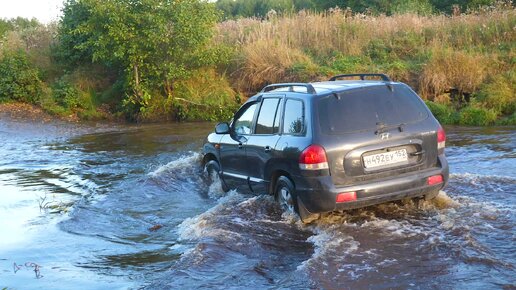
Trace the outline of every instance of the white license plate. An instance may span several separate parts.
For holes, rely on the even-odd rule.
[[[364,156],[363,157],[364,164],[365,168],[370,168],[381,167],[396,164],[400,164],[407,163],[408,159],[407,153],[406,149],[401,149],[388,152]]]

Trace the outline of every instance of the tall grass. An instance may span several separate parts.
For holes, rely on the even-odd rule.
[[[353,14],[348,10],[333,9],[323,13],[302,11],[296,14],[277,16],[265,20],[250,18],[226,21],[218,25],[217,43],[234,46],[236,53],[228,69],[233,88],[249,95],[269,83],[289,81],[313,81],[326,79],[331,75],[342,73],[377,72],[388,73],[394,80],[405,82],[414,87],[425,100],[435,101],[429,106],[443,122],[470,125],[493,125],[497,119],[502,119],[504,124],[514,124],[516,107],[516,97],[514,92],[516,69],[516,11],[511,4],[491,8],[454,16],[437,15],[398,14],[391,16],[371,16],[363,14]]]
[[[373,71],[387,71],[400,76],[402,81],[407,81],[416,87],[423,86],[426,96],[443,92],[442,86],[454,86],[457,82],[442,84],[441,77],[449,77],[441,74],[449,68],[458,68],[464,64],[468,67],[454,77],[460,78],[459,74],[478,74],[478,78],[481,83],[489,66],[504,65],[513,57],[516,40],[516,14],[514,9],[505,7],[484,12],[479,12],[452,17],[443,15],[424,16],[413,14],[374,17],[361,14],[351,15],[345,11],[335,10],[331,12],[317,13],[302,11],[296,14],[272,18],[266,21],[255,19],[228,20],[218,25],[218,42],[235,46],[240,56],[234,60],[236,68],[232,75],[237,79],[245,79],[254,74],[252,86],[256,89],[261,85],[274,81],[277,76],[292,68],[292,62],[313,62],[322,67],[327,67],[331,69],[319,69],[318,76],[323,77],[334,72],[330,67],[342,58],[354,57],[359,60],[358,64],[343,72],[353,72],[357,68]],[[280,74],[255,74],[256,65],[252,65],[256,60],[260,61],[260,66],[273,68]],[[466,84],[460,83],[467,90],[475,90],[479,86],[473,76],[467,76]],[[448,61],[447,67],[436,68],[436,76],[432,76],[434,64],[439,64],[443,60]],[[474,64],[480,65],[474,71],[468,72]],[[237,81],[237,87],[242,90],[241,83]]]

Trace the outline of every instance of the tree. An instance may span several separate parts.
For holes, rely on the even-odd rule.
[[[127,94],[127,103],[145,107],[151,96],[150,91],[162,90],[168,95],[172,94],[173,82],[186,78],[193,69],[218,62],[220,55],[217,50],[208,48],[214,26],[219,16],[214,4],[197,0],[69,0],[64,4],[61,42],[64,47],[71,47],[73,52],[70,56],[72,61],[90,61],[120,68],[126,78]]]

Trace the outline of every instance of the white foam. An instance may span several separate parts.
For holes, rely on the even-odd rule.
[[[208,193],[209,197],[216,199],[218,199],[226,195],[226,194],[227,193],[222,190],[222,181],[216,172],[213,172],[211,178],[212,182],[209,186]]]
[[[329,256],[333,257],[333,259],[342,260],[345,258],[346,254],[351,254],[359,249],[360,243],[348,235],[343,234],[340,228],[335,225],[327,228],[320,228],[318,227],[314,228],[315,234],[306,240],[314,245],[314,253],[309,259],[301,263],[297,268],[297,270],[304,270],[311,264],[319,262],[325,263],[324,261]],[[339,251],[337,255],[335,251]]]
[[[189,152],[189,154],[185,156],[182,156],[177,159],[170,162],[165,165],[160,165],[157,169],[147,174],[150,176],[154,178],[155,178],[172,171],[185,168],[190,167],[194,164],[199,163],[201,155],[202,154],[200,154],[196,152]]]
[[[217,205],[205,212],[195,217],[185,219],[177,228],[180,241],[191,240],[198,240],[202,238],[213,237],[221,238],[228,237],[233,233],[228,232],[215,226],[216,221],[216,217],[221,211],[234,204],[236,206],[244,197],[235,190],[230,191],[224,196],[219,199]]]

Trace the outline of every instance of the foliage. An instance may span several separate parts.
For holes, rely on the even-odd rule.
[[[459,114],[453,107],[429,101],[426,101],[425,103],[431,111],[434,116],[438,119],[440,123],[445,124],[457,124],[459,121],[460,116]]]
[[[440,95],[451,89],[455,89],[460,93],[471,93],[476,91],[487,75],[487,71],[489,61],[483,56],[460,51],[442,50],[434,50],[432,56],[424,68],[422,74],[420,81],[420,91],[423,97],[426,98],[431,95]]]
[[[434,12],[446,13],[451,14],[454,8],[464,11],[468,9],[477,9],[481,7],[494,5],[498,0],[396,0],[392,1],[382,0],[283,0],[279,1],[269,0],[218,0],[216,3],[218,9],[223,11],[225,18],[254,17],[265,17],[270,10],[274,10],[281,13],[290,12],[296,12],[302,10],[323,11],[336,8],[345,9],[349,8],[353,11],[361,13],[388,14],[416,13],[422,15],[429,15]]]
[[[270,82],[323,80],[332,75],[343,73],[374,72],[388,73],[394,80],[406,82],[418,91],[424,99],[436,101],[427,103],[438,119],[445,124],[459,124],[462,115],[462,123],[467,124],[493,123],[493,118],[505,119],[513,112],[514,94],[514,38],[513,28],[516,23],[516,10],[505,9],[448,17],[443,15],[423,16],[412,14],[401,14],[373,17],[336,10],[326,13],[305,12],[297,14],[279,16],[269,20],[249,19],[228,20],[219,24],[218,42],[227,45],[234,45],[237,55],[228,67],[233,85],[237,91],[254,92]]]
[[[499,125],[508,125],[515,126],[516,124],[516,112],[511,115],[497,120],[496,124]]]
[[[80,99],[81,92],[71,84],[68,80],[66,75],[65,75],[55,83],[52,88],[52,96],[57,103],[59,105],[65,108],[70,109],[75,109],[80,107],[83,105]]]
[[[0,101],[18,100],[35,103],[55,114],[68,117],[72,115],[85,119],[104,118],[111,114],[139,121],[176,120],[204,120],[227,119],[241,101],[239,92],[252,93],[273,82],[326,80],[331,75],[343,73],[372,72],[388,73],[394,80],[408,83],[423,97],[436,117],[444,124],[515,124],[515,43],[516,11],[509,0],[478,9],[478,5],[493,4],[490,0],[458,0],[453,17],[442,14],[452,12],[452,3],[448,1],[420,0],[280,0],[221,0],[215,3],[198,0],[169,1],[165,0],[66,0],[64,14],[58,26],[21,18],[0,20]],[[219,17],[216,6],[224,11],[224,17],[233,19],[216,24]],[[262,18],[234,19],[240,15],[257,16]]]
[[[462,125],[466,125],[483,126],[490,125],[494,124],[497,118],[497,113],[491,109],[481,108],[473,106],[468,106],[460,111],[459,124]]]
[[[483,84],[475,96],[475,100],[481,103],[484,107],[492,109],[502,115],[513,115],[516,111],[516,69],[504,74],[495,75],[489,82]]]
[[[31,103],[35,103],[43,93],[43,84],[39,77],[38,72],[29,62],[27,54],[23,51],[5,53],[0,61],[0,102],[11,101],[19,101]]]
[[[188,78],[192,70],[219,62],[222,56],[217,49],[212,49],[208,46],[213,30],[213,26],[218,17],[213,5],[197,0],[171,1],[154,0],[122,1],[71,0],[65,3],[62,34],[63,47],[71,46],[78,51],[77,59],[85,60],[91,53],[91,61],[118,67],[123,71],[126,82],[126,104],[144,108],[152,97],[151,92],[164,91],[166,96],[172,94],[173,82]],[[76,18],[77,13],[80,17]]]
[[[196,72],[192,78],[182,81],[176,83],[175,90],[177,93],[177,97],[171,100],[172,107],[178,120],[205,120],[209,121],[224,120],[229,120],[240,104],[240,99],[235,93],[224,76],[220,76],[213,70],[200,70]]]
[[[84,45],[88,40],[89,38],[93,37],[93,33],[84,30],[81,26],[92,16],[87,2],[79,0],[67,0],[64,4],[62,11],[63,15],[61,19],[58,31],[58,44],[54,49],[54,57],[62,64],[70,68],[91,63],[93,56],[93,47],[85,47]]]
[[[310,70],[313,70],[314,65],[309,57],[304,53],[298,49],[290,48],[287,44],[273,41],[263,40],[247,44],[242,50],[242,67],[241,74],[237,81],[240,88],[245,91],[255,91],[262,87],[264,84],[278,82],[292,81],[300,78],[295,73],[303,74],[305,79],[307,74],[311,75]]]

